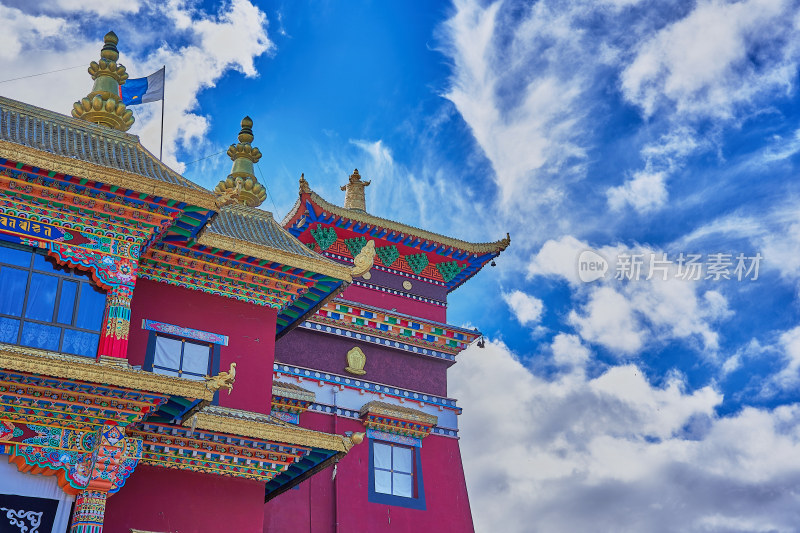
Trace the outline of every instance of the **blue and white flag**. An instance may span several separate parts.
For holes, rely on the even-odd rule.
[[[119,95],[123,103],[127,106],[163,100],[164,96],[165,70],[165,67],[144,78],[128,79],[120,88]]]

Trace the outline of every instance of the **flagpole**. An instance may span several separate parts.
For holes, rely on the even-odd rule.
[[[159,160],[162,160],[163,152],[163,142],[164,120],[165,84],[165,73],[164,75],[164,90],[162,94],[162,98],[161,123],[160,146],[160,151]],[[165,71],[165,65],[161,69]]]

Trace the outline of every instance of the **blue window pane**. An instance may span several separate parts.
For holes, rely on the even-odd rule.
[[[53,318],[57,288],[58,284],[58,278],[37,273],[32,273],[27,298],[27,305],[25,315],[26,318],[50,322]]]
[[[19,328],[19,321],[12,319],[0,317],[0,342],[15,344],[17,343],[18,332]]]
[[[78,286],[78,282],[62,281],[59,306],[57,317],[57,322],[64,324],[72,324],[73,314]]]
[[[395,495],[409,498],[413,496],[412,489],[412,476],[408,474],[394,473],[393,476],[393,494]]]
[[[62,352],[91,357],[95,357],[97,353],[97,349],[100,335],[91,333],[65,329],[62,348]]]
[[[103,316],[105,308],[106,295],[96,290],[88,283],[81,283],[80,292],[80,300],[76,322],[76,326],[80,328],[99,331],[102,325]]]
[[[392,448],[390,445],[382,444],[375,442],[373,445],[373,452],[374,466],[377,468],[387,469],[387,470],[391,469],[391,452]]]
[[[185,341],[183,351],[182,370],[192,374],[204,376],[208,374],[210,354],[211,346]],[[188,374],[186,377],[189,378]]]
[[[21,316],[28,276],[28,272],[14,268],[6,267],[0,267],[0,313],[16,316]],[[1,247],[0,250],[5,250]]]
[[[157,374],[161,374],[171,376],[178,377],[179,375],[177,371],[170,370],[154,367],[152,371],[153,373]]]
[[[391,480],[391,472],[379,470],[375,470],[374,474],[375,486],[375,492],[379,493],[388,494],[392,494]]]
[[[30,268],[32,251],[21,250],[7,247],[0,245],[0,263],[8,263],[26,268]]]
[[[23,323],[22,337],[21,344],[27,346],[49,350],[57,350],[61,331],[61,328],[28,322]]]
[[[54,263],[48,260],[46,255],[36,253],[38,254],[34,254],[33,263],[33,268],[36,270],[40,270],[46,272],[52,272],[54,269]]]
[[[157,336],[153,364],[155,366],[175,371],[176,375],[180,367],[180,361],[182,345],[181,341],[167,337]]]
[[[392,446],[393,454],[393,470],[397,472],[410,473],[412,472],[412,449],[396,446]]]

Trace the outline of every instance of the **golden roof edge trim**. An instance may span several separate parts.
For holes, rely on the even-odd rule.
[[[48,376],[65,379],[71,379],[134,390],[141,390],[146,392],[181,396],[194,399],[213,400],[214,392],[207,389],[205,383],[157,374],[151,372],[98,363],[93,360],[83,357],[5,344],[0,344],[0,369]]]
[[[306,401],[315,402],[316,396],[314,392],[308,390],[293,384],[279,381],[273,380],[272,391],[272,397],[276,396],[299,400]]]
[[[225,250],[236,253],[240,253],[263,260],[267,260],[333,277],[348,283],[352,283],[352,278],[349,273],[349,268],[343,265],[339,265],[320,256],[320,258],[310,258],[298,255],[271,247],[255,244],[228,236],[210,232],[205,227],[196,242],[201,245]]]
[[[370,214],[344,208],[330,203],[312,190],[310,194],[312,200],[327,212],[340,216],[417,237],[471,253],[498,253],[504,251],[510,243],[510,236],[493,242],[483,243],[473,243],[435,233],[402,223],[389,220]],[[297,209],[302,208],[302,203],[298,202],[284,219],[286,223],[295,213]]]
[[[60,173],[137,191],[151,196],[171,199],[215,211],[218,209],[213,194],[204,190],[190,189],[184,186],[170,183],[112,168],[102,166],[55,154],[0,139],[0,157],[9,159],[39,168],[43,168]]]
[[[413,408],[398,406],[374,400],[363,405],[359,412],[361,417],[368,413],[370,414],[383,415],[399,419],[425,423],[434,426],[438,423],[438,417]]]
[[[201,411],[185,422],[183,426],[192,426],[196,429],[243,436],[276,442],[319,448],[347,453],[354,444],[348,437],[295,427],[291,427],[253,420],[248,420],[219,413],[210,413]]]

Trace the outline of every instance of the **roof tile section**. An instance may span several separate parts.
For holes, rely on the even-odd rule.
[[[222,208],[207,227],[206,232],[249,242],[253,244],[277,249],[300,256],[319,261],[328,261],[307,247],[276,222],[273,217],[272,213],[243,205],[233,204]]]
[[[0,140],[9,142],[89,163],[119,170],[162,182],[189,188],[198,191],[207,192],[204,188],[179,175],[157,159],[140,144],[138,136],[132,135],[8,99],[0,96]]]

